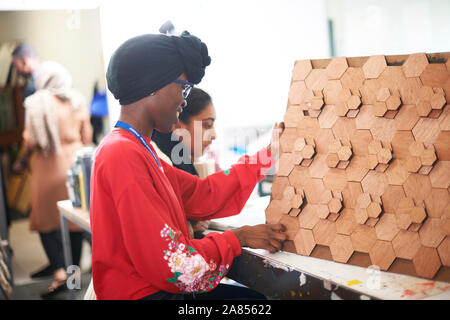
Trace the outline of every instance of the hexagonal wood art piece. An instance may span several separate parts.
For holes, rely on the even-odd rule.
[[[286,129],[280,139],[281,152],[272,188],[271,201],[266,211],[266,222],[289,223],[289,239],[283,249],[299,254],[358,265],[358,261],[369,261],[383,270],[450,282],[450,53],[415,53],[410,55],[362,57],[296,61],[294,65],[287,108],[284,118]]]

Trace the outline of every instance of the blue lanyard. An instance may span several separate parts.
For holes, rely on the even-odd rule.
[[[163,168],[162,167],[158,161],[157,158],[151,149],[148,144],[139,132],[134,128],[130,125],[126,123],[119,121],[118,120],[115,126],[116,127],[122,128],[130,132],[136,136],[140,141],[147,149],[151,154],[155,160],[159,168],[164,172]]]

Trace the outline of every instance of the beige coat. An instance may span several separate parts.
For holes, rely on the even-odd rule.
[[[50,97],[55,108],[56,118],[61,149],[59,153],[54,152],[47,156],[40,150],[37,150],[33,161],[31,164],[31,199],[30,230],[44,233],[54,231],[60,229],[60,219],[56,204],[57,201],[68,199],[66,184],[66,174],[72,163],[76,151],[92,141],[92,129],[89,118],[89,113],[85,105],[74,110],[69,101],[64,101],[54,96]],[[33,146],[29,133],[29,129],[26,125],[23,136],[25,144]],[[81,231],[82,229],[69,222],[69,229],[72,231]]]

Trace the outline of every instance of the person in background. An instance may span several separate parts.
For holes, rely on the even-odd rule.
[[[15,48],[12,53],[12,62],[14,67],[18,74],[24,77],[26,81],[22,94],[22,98],[24,99],[33,94],[36,90],[35,85],[35,80],[38,67],[39,69],[40,62],[36,51],[33,46],[27,43],[22,43]]]
[[[211,232],[201,239],[191,239],[185,219],[206,220],[235,215],[241,211],[257,183],[274,164],[274,156],[278,154],[278,144],[274,134],[273,143],[251,156],[244,156],[228,170],[217,172],[203,179],[167,164],[158,157],[150,142],[154,129],[168,134],[176,123],[192,87],[200,82],[204,75],[205,69],[211,62],[206,45],[197,38],[185,31],[179,36],[148,34],[132,38],[123,43],[111,56],[106,76],[108,87],[121,106],[120,116],[115,129],[103,138],[96,151],[91,178],[91,197],[90,216],[92,235],[92,280],[97,299],[183,299],[185,294],[199,295],[216,290],[221,286],[220,282],[226,275],[235,257],[241,255],[241,247],[259,248],[275,252],[281,249],[283,243],[287,238],[285,225],[279,224],[265,224],[246,226],[221,233]],[[230,292],[226,298],[239,298]],[[282,131],[284,127],[280,124],[274,128]]]
[[[167,162],[175,167],[197,176],[199,175],[193,163],[195,158],[204,154],[208,147],[216,137],[216,133],[214,127],[216,116],[215,108],[212,102],[210,95],[203,90],[199,88],[194,87],[186,99],[187,104],[179,115],[179,122],[174,125],[174,132],[169,133],[165,133],[155,130],[153,131],[152,140],[152,144],[159,156]],[[190,232],[192,238],[200,238],[202,233],[208,228],[210,221],[197,221],[188,219],[188,225]],[[189,138],[189,142],[186,147],[176,151],[176,158],[185,159],[183,154],[185,150],[189,152],[188,161],[172,161],[172,153],[175,147],[184,141],[183,138]],[[179,139],[173,140],[172,135],[177,135],[177,130],[183,129],[190,134],[186,137],[180,136]],[[197,126],[201,131],[197,132],[193,132]],[[195,123],[202,124],[196,126]]]
[[[12,64],[10,66],[6,82],[6,87],[13,87],[17,85],[16,83],[12,83],[12,75],[14,71],[19,75],[25,79],[25,84],[21,93],[22,105],[19,107],[23,109],[23,102],[25,99],[36,91],[34,81],[36,71],[39,66],[39,59],[36,50],[29,44],[23,43],[16,46],[12,52],[11,56],[12,60]],[[39,271],[31,275],[32,278],[50,275],[49,270],[42,270],[43,272]],[[11,223],[10,208],[6,205],[7,226],[9,227]],[[5,180],[0,181],[3,186],[3,190],[6,200],[6,186],[4,185]],[[17,146],[20,148],[19,153],[23,146]],[[10,247],[9,250],[13,251]]]
[[[99,87],[98,82],[96,82],[94,87],[92,100],[90,106],[90,122],[93,128],[93,143],[97,146],[104,131],[104,118],[108,116],[108,110],[106,92],[105,90],[100,90]]]
[[[23,134],[24,143],[26,147],[25,157],[17,161],[14,165],[14,172],[22,172],[28,164],[28,158],[31,153],[36,153],[31,166],[31,199],[30,230],[39,232],[42,244],[50,263],[49,269],[53,272],[53,281],[45,294],[44,298],[66,288],[65,284],[67,277],[63,255],[60,226],[60,219],[57,207],[57,201],[68,199],[66,184],[66,174],[71,165],[77,150],[92,141],[92,130],[89,120],[89,112],[82,95],[72,88],[72,81],[70,73],[60,64],[48,61],[41,64],[36,75],[36,92],[23,101],[26,109],[25,128]],[[78,266],[81,256],[82,234],[82,229],[74,224],[69,223],[73,263]]]

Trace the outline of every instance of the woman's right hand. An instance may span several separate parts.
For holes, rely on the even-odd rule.
[[[282,243],[287,240],[286,229],[282,224],[259,224],[261,225],[249,226],[243,226],[243,227],[231,230],[236,236],[239,240],[241,247],[249,247],[255,249],[263,249],[267,250],[272,253],[279,251],[282,247]]]

